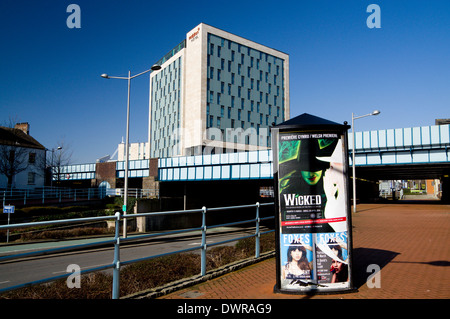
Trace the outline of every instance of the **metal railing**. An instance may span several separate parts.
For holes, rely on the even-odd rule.
[[[20,189],[16,188],[8,189],[1,189],[0,194],[3,204],[18,204],[22,205],[33,204],[58,203],[68,201],[79,201],[101,199],[106,196],[106,190],[103,188],[88,188],[78,189],[54,187],[38,187],[40,188]]]
[[[132,214],[123,215],[119,211],[113,216],[106,216],[82,218],[49,221],[29,223],[12,224],[0,226],[0,231],[7,229],[31,227],[69,223],[77,223],[81,221],[100,221],[115,220],[115,234],[113,239],[83,244],[16,254],[0,257],[0,262],[26,257],[72,250],[92,247],[101,244],[114,244],[114,255],[113,262],[107,265],[81,270],[76,274],[80,275],[93,272],[113,269],[112,298],[117,300],[120,296],[119,295],[120,268],[126,265],[168,255],[197,250],[201,249],[201,267],[200,276],[206,276],[206,251],[208,247],[216,246],[243,239],[255,237],[255,258],[260,257],[260,236],[267,233],[274,232],[274,230],[270,230],[261,232],[260,227],[260,222],[264,220],[274,219],[274,216],[260,217],[260,207],[274,205],[274,203],[260,203],[258,202],[254,204],[237,206],[210,208],[203,207],[200,209]],[[124,261],[120,261],[120,243],[165,235],[185,233],[193,231],[201,231],[202,238],[201,245],[185,249]],[[148,217],[160,215],[187,214],[202,213],[202,225],[199,227],[149,234],[140,235],[126,238],[121,238],[119,234],[120,222],[125,219],[129,219],[141,217]],[[256,222],[256,228],[254,234],[213,243],[206,243],[207,229],[250,223]],[[220,211],[227,211],[237,209],[253,208],[252,207],[256,208],[256,218],[221,224],[206,226],[206,216],[207,212]],[[5,288],[0,289],[0,293],[69,277],[74,273],[69,273],[60,275]]]
[[[112,189],[104,188],[87,188],[77,189],[53,187],[38,187],[40,188],[24,189],[11,188],[9,189],[0,189],[0,198],[4,205],[7,204],[25,205],[30,204],[35,204],[58,203],[70,201],[80,201],[102,199],[106,196],[119,196],[123,197],[123,188]],[[142,198],[159,198],[159,189],[147,189],[131,188],[128,193],[129,197]]]
[[[128,189],[128,197],[141,198],[159,198],[159,189],[155,188],[151,189],[129,188]],[[124,195],[124,189],[122,188],[109,188],[111,189],[106,189],[106,196],[119,196],[123,197]]]

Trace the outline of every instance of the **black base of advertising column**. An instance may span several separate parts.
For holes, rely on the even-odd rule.
[[[352,244],[350,198],[349,193],[347,131],[349,127],[346,123],[339,124],[305,113],[272,128],[272,139],[276,228],[276,284],[273,292],[295,294],[322,294],[354,292],[352,270]]]

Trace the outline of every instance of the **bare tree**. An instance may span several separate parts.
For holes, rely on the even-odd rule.
[[[12,187],[14,176],[27,169],[29,164],[29,149],[22,147],[24,144],[24,133],[19,129],[7,127],[0,127],[0,174],[7,176],[7,183],[8,187]]]

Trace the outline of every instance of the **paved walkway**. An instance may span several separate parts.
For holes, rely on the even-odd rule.
[[[450,239],[449,235],[450,225],[450,205],[416,204],[400,203],[396,204],[358,204],[358,212],[352,216],[353,226],[353,256],[354,282],[358,292],[327,295],[300,295],[278,294],[273,292],[276,279],[276,269],[275,258],[271,258],[212,280],[160,297],[160,299],[304,299],[450,299]],[[369,264],[376,264],[381,267],[380,278],[381,288],[369,288],[365,281],[372,272],[366,272]]]

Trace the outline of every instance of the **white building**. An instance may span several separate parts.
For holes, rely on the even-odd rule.
[[[149,127],[150,158],[200,154],[208,152],[230,152],[270,148],[270,127],[273,123],[277,124],[289,119],[289,55],[205,24],[201,23],[186,34],[186,38],[160,60],[156,63],[161,65],[161,70],[152,72],[150,76]]]
[[[29,123],[17,123],[14,128],[0,126],[0,188],[12,187],[15,188],[32,188],[44,186],[45,180],[46,154],[46,148],[29,135]],[[9,175],[9,184],[7,175]]]

